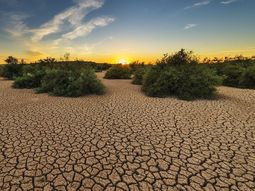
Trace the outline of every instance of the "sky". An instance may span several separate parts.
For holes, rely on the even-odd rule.
[[[20,59],[24,59],[28,62],[33,61],[50,56],[59,59],[66,53],[70,53],[70,58],[112,63],[125,62],[131,62],[137,60],[148,62],[153,62],[166,53],[172,53],[183,48],[193,51],[202,57],[214,57],[242,55],[247,56],[255,55],[255,0],[249,0],[0,0],[0,63],[3,63],[5,58],[10,55],[14,56]]]

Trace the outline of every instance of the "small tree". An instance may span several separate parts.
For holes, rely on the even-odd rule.
[[[176,96],[181,99],[188,100],[192,100],[202,98],[210,98],[214,96],[216,91],[216,86],[221,84],[221,78],[213,71],[207,68],[202,65],[199,65],[196,57],[192,55],[192,52],[188,52],[183,49],[182,50],[172,55],[165,55],[161,61],[158,61],[157,65],[152,67],[147,71],[143,77],[143,84],[142,89],[147,96],[157,97]]]
[[[22,70],[23,64],[18,64],[18,59],[12,56],[10,56],[4,61],[7,63],[2,69],[1,76],[8,79],[12,79],[11,80],[22,75]]]
[[[116,66],[111,67],[106,73],[104,78],[107,79],[131,79],[131,71],[129,67],[124,66],[120,65],[116,65]]]
[[[4,61],[8,64],[18,64],[18,59],[12,56],[10,56]]]
[[[48,57],[44,59],[40,59],[39,62],[40,63],[55,63],[56,61],[56,59],[51,57]]]
[[[176,53],[171,55],[167,54],[164,55],[162,59],[157,61],[157,65],[165,67],[164,66],[170,65],[174,66],[178,66],[186,64],[196,64],[198,63],[198,59],[194,56],[192,51],[187,51],[184,49],[179,50],[181,51],[176,52]]]
[[[70,53],[65,53],[64,56],[64,61],[69,61],[70,57]]]

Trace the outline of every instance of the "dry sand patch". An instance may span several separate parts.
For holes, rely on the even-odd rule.
[[[35,94],[30,90],[16,90],[11,88],[11,81],[0,80],[0,190],[113,190],[117,188],[125,190],[255,190],[255,91],[223,87],[219,88],[220,98],[216,100],[202,100],[190,102],[182,101],[172,98],[160,99],[147,97],[142,94],[139,86],[132,85],[129,80],[102,80],[107,88],[107,94],[100,96],[91,96],[76,98],[67,98],[51,97],[45,94]],[[100,79],[103,74],[99,74]]]

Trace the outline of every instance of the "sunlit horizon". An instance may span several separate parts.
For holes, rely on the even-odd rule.
[[[55,1],[45,0],[32,1],[0,0],[0,65],[10,55],[24,60],[29,63],[48,57],[53,57],[60,60],[65,53],[70,53],[70,60],[83,60],[104,63],[130,63],[137,60],[147,63],[154,63],[166,53],[173,53],[183,48],[192,51],[201,58],[207,57],[212,58],[216,57],[221,58],[241,55],[250,57],[255,55],[255,40],[254,36],[255,28],[253,19],[255,15],[253,10],[255,2],[250,0],[223,1],[219,0],[209,1],[202,0],[180,1],[150,0],[130,1],[108,0],[60,0]]]

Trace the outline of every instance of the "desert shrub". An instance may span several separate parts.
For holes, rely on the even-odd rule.
[[[1,76],[8,79],[12,80],[16,78],[17,77],[23,76],[22,75],[22,69],[23,65],[21,64],[16,64],[10,63],[12,64],[7,64],[3,66],[2,71],[2,72]]]
[[[253,66],[248,67],[243,73],[242,73],[239,84],[240,84],[241,87],[245,88],[249,88],[254,89],[255,87],[255,65]]]
[[[222,70],[222,74],[223,72],[224,78],[223,85],[235,87],[240,87],[240,83],[241,77],[243,73],[245,70],[245,68],[240,66],[241,65],[236,65],[230,64],[232,65],[226,65]]]
[[[45,76],[47,67],[45,66],[42,67],[40,64],[27,64],[22,66],[22,75],[19,77],[15,78],[13,85],[14,88],[18,88],[20,89],[24,88],[31,89],[40,87],[42,78]]]
[[[23,88],[31,89],[33,88],[37,88],[41,86],[41,81],[45,74],[45,71],[43,70],[40,70],[30,73],[29,72],[23,73],[23,76],[16,78],[13,84],[13,87],[16,88],[22,89]]]
[[[143,67],[143,68],[136,69],[136,72],[135,70],[134,75],[132,83],[136,85],[142,85],[143,83],[143,79],[145,74],[148,69],[148,68]]]
[[[175,94],[179,78],[179,73],[176,68],[172,67],[168,67],[167,70],[163,70],[157,66],[154,67],[148,70],[144,76],[144,78],[142,90],[144,91],[146,95],[153,97],[161,97],[170,96]]]
[[[98,81],[94,72],[92,69],[83,69],[83,70],[79,72],[75,71],[69,71],[58,69],[53,69],[55,70],[50,70],[46,72],[46,74],[42,80],[41,85],[41,87],[37,89],[37,92],[40,93],[47,92],[52,95],[58,96],[73,97],[77,97],[82,95],[91,94],[102,94],[104,91],[104,87],[100,81]]]
[[[134,74],[136,71],[146,67],[144,62],[135,61],[131,63],[130,62],[129,67],[130,69],[132,74]]]
[[[18,64],[18,59],[14,57],[10,56],[4,61],[7,63],[7,64],[2,67],[1,76],[8,79],[12,79],[11,80],[16,78],[17,77],[22,76],[22,70],[23,64]]]
[[[39,69],[43,69],[41,68],[39,68],[38,65],[34,64],[27,64],[23,66],[22,69],[22,75],[28,74],[29,73],[33,73],[39,70]]]
[[[142,89],[147,96],[157,97],[176,96],[181,99],[188,100],[193,100],[199,98],[210,98],[214,95],[216,90],[215,86],[219,85],[221,82],[221,77],[217,75],[214,71],[206,67],[202,66],[197,63],[196,59],[192,59],[191,53],[182,50],[174,55],[166,56],[160,61],[158,61],[157,65],[151,68],[144,76],[143,86]]]
[[[125,66],[119,65],[118,66],[114,66],[109,69],[106,73],[104,78],[109,79],[130,79],[131,77],[131,72],[130,68]]]
[[[175,53],[176,54],[168,55],[170,54],[165,54],[161,60],[157,61],[157,65],[161,67],[164,67],[170,65],[175,66],[179,66],[187,64],[196,64],[198,63],[198,59],[194,56],[192,51],[186,51],[185,49],[181,49],[181,50]]]
[[[51,58],[45,58],[47,59],[40,60],[34,65],[40,65],[40,67],[46,67],[49,69],[57,69],[70,70],[81,71],[82,69],[91,68],[95,70],[97,72],[101,72],[110,68],[111,66],[110,64],[104,63],[97,63],[89,61],[82,61],[78,60],[74,61],[56,61],[55,59]]]
[[[220,85],[222,82],[222,78],[216,74],[216,72],[202,66],[196,65],[187,65],[182,68],[181,69],[178,82],[177,83],[176,93],[179,98],[181,99],[188,100],[192,100],[198,98],[212,98],[215,94],[216,90],[216,86]]]
[[[241,88],[252,88],[254,87],[253,78],[253,67],[255,67],[255,62],[254,58],[248,58],[241,56],[236,56],[238,57],[230,58],[226,57],[224,61],[223,60],[216,63],[212,62],[211,64],[204,64],[208,67],[216,70],[218,75],[222,76],[224,80],[223,81],[223,85],[232,87]]]
[[[3,69],[4,65],[0,65],[0,77],[4,75],[1,74],[3,73]]]

